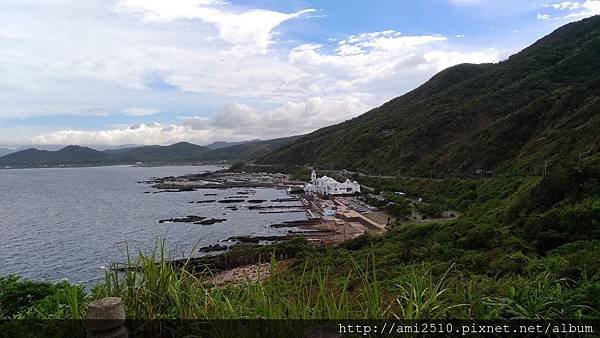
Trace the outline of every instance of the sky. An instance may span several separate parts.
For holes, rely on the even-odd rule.
[[[302,134],[355,117],[417,87],[439,71],[456,64],[498,62],[519,51],[564,24],[600,13],[600,0],[567,1],[535,0],[427,0],[419,1],[373,0],[0,0],[0,147],[14,148],[35,145],[65,145],[74,144],[106,148],[128,145],[170,144],[183,141],[204,145],[216,141],[236,141],[273,138]]]

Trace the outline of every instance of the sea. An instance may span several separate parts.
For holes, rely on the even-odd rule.
[[[112,263],[124,262],[129,256],[133,258],[140,252],[150,252],[156,246],[164,242],[170,259],[201,255],[197,248],[223,242],[229,237],[251,235],[284,235],[289,229],[273,228],[268,225],[288,221],[306,219],[303,213],[261,213],[257,210],[248,210],[246,203],[237,203],[238,210],[226,209],[235,204],[222,204],[217,201],[236,196],[241,189],[201,189],[196,191],[155,193],[149,184],[139,183],[156,177],[177,176],[213,171],[222,168],[215,166],[173,166],[155,167],[114,166],[110,167],[18,169],[0,170],[0,276],[15,274],[27,279],[54,281],[65,280],[90,286],[103,280],[105,270]],[[158,220],[194,215],[228,220],[211,225],[198,225],[182,223],[159,223]],[[271,188],[255,188],[256,193],[246,198],[270,200],[289,197],[287,191]],[[217,200],[212,203],[188,203],[202,200]],[[292,205],[297,202],[278,203]]]

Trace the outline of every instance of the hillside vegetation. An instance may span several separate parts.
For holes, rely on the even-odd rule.
[[[439,173],[472,173],[478,169],[490,170],[516,165],[524,172],[534,170],[534,165],[550,158],[576,158],[600,151],[600,31],[600,16],[595,16],[560,28],[519,53],[498,64],[464,64],[446,69],[418,88],[358,117],[340,124],[318,130],[294,142],[284,146],[262,159],[264,164],[310,164],[320,167],[387,173],[410,172],[425,174],[433,170]]]

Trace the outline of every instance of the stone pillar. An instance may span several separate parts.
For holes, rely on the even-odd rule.
[[[87,309],[86,324],[87,331],[90,338],[128,338],[128,333],[125,325],[125,318],[124,307],[121,298],[115,297],[110,297],[97,300],[89,304]]]

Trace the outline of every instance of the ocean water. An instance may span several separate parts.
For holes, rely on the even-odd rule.
[[[301,213],[265,214],[242,207],[237,212],[224,208],[235,204],[208,203],[190,204],[190,201],[224,199],[246,189],[229,189],[221,190],[209,189],[187,192],[148,194],[143,193],[152,190],[149,185],[137,183],[154,177],[177,176],[215,170],[214,166],[142,167],[116,166],[110,167],[0,170],[0,275],[17,274],[30,279],[55,281],[63,279],[90,285],[103,279],[103,268],[114,262],[123,262],[126,256],[126,247],[131,254],[150,249],[164,238],[172,259],[198,254],[192,248],[213,244],[232,236],[249,235],[270,235],[285,234],[288,229],[270,228],[269,224],[290,220],[304,219],[305,215]],[[188,215],[204,216],[210,218],[225,218],[226,222],[209,225],[197,225],[181,223],[159,224],[157,220],[178,217],[183,217]],[[269,200],[289,197],[286,191],[267,188],[260,188],[246,199],[260,199]],[[207,193],[216,193],[218,196],[203,196]],[[296,201],[276,204],[297,204]]]

